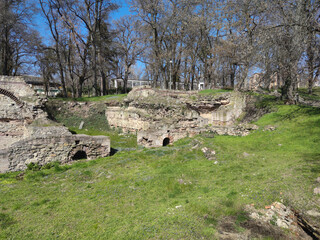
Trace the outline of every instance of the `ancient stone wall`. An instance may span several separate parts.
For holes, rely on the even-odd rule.
[[[38,77],[26,76],[0,76],[0,87],[9,91],[20,98],[34,96],[35,94],[34,90],[26,83],[26,79],[29,78],[36,78]]]
[[[133,132],[146,130],[150,128],[150,125],[151,121],[148,121],[147,116],[146,117],[147,113],[142,109],[132,108],[112,107],[108,107],[106,111],[106,117],[110,126],[116,128],[120,128],[125,132]],[[145,115],[145,117],[141,116]]]
[[[9,148],[5,150],[0,150],[0,172],[13,171],[17,171],[26,169],[29,163],[38,163],[40,166],[50,162],[57,161],[61,163],[65,163],[84,158],[91,160],[100,157],[107,157],[110,153],[110,141],[109,137],[103,136],[72,135],[71,135],[67,136],[50,136],[36,137],[24,139],[15,143]]]
[[[189,136],[193,136],[214,127],[231,127],[242,114],[246,105],[246,95],[238,92],[225,92],[212,95],[201,95],[196,92],[173,91],[154,89],[150,87],[139,87],[133,89],[125,100],[122,106],[112,107],[108,107],[106,111],[106,117],[111,127],[120,128],[125,132],[137,132],[137,138],[138,144],[148,147],[154,147],[163,146],[163,140],[166,138],[170,139],[170,143],[182,138]],[[224,130],[223,132],[232,132],[237,133],[240,131],[228,131]]]
[[[22,139],[26,130],[26,128],[23,121],[21,120],[8,120],[0,119],[0,149],[4,149],[8,147],[13,143],[18,141]]]
[[[200,133],[202,129],[198,128],[193,129],[188,129],[188,131],[185,129],[174,128],[169,130],[164,129],[162,130],[155,130],[139,131],[137,134],[137,143],[140,145],[147,147],[157,147],[166,146],[180,139],[187,137],[192,137]]]
[[[42,118],[46,118],[47,116],[46,112],[43,109],[43,103],[45,99],[38,97],[28,84],[25,83],[25,77],[16,77],[0,76],[0,85],[1,89],[4,89],[10,93],[13,97],[13,98],[3,94],[0,94],[0,149],[4,149],[8,147],[12,144],[26,137],[27,129],[32,122],[36,119]],[[19,99],[15,102],[14,98]]]
[[[42,165],[52,161],[57,161],[64,163],[75,160],[77,152],[90,159],[107,156],[110,152],[110,141],[108,137],[100,136],[94,137],[83,135],[72,135],[67,128],[48,119],[44,105],[46,99],[38,96],[29,85],[25,83],[26,78],[31,77],[12,77],[0,76],[0,88],[7,91],[0,91],[0,172],[23,170],[29,163],[33,162]]]

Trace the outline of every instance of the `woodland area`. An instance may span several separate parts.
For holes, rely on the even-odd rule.
[[[204,79],[206,88],[229,88],[244,89],[251,69],[259,69],[265,82],[270,81],[272,75],[276,73],[284,83],[281,90],[282,98],[290,102],[294,99],[298,85],[298,77],[308,80],[308,91],[311,95],[314,84],[320,73],[320,28],[319,17],[320,2],[316,0],[220,0],[128,0],[131,14],[112,22],[109,15],[118,9],[117,1],[105,0],[0,0],[0,75],[18,75],[31,73],[41,75],[46,83],[58,79],[61,83],[63,96],[81,97],[85,91],[92,91],[95,96],[108,94],[111,80],[117,78],[123,79],[124,83],[123,91],[127,91],[127,82],[130,76],[135,75],[133,68],[138,62],[145,67],[144,72],[134,77],[151,80],[153,85],[176,89],[180,83],[184,85],[184,89],[191,90],[200,79]],[[50,41],[42,40],[34,22],[37,15],[42,16],[49,28]]]

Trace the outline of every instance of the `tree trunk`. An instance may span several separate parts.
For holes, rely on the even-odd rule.
[[[291,104],[295,103],[294,98],[294,89],[293,82],[290,76],[287,76],[285,80],[285,83],[282,89],[282,100],[283,100],[288,103]]]
[[[284,82],[284,86],[282,88],[282,100],[283,100],[288,104],[296,104],[296,98],[295,100],[296,90],[296,79],[295,75],[296,75],[295,69],[296,71],[295,67],[287,66],[283,70],[283,74],[282,74]]]
[[[129,74],[128,70],[127,69],[125,70],[124,79],[123,78],[124,82],[123,93],[127,93],[127,86]]]
[[[96,62],[97,53],[95,40],[93,40],[93,69],[94,77],[93,81],[94,87],[94,92],[95,96],[99,96],[98,88],[97,75],[97,60]]]
[[[312,49],[312,33],[309,33],[308,41],[307,54],[308,60],[307,58],[308,70],[308,93],[311,94],[312,94],[313,86],[314,74],[314,70],[313,65],[314,59]]]
[[[83,88],[83,84],[85,80],[83,76],[79,77],[77,89],[77,98],[81,98],[82,96]]]
[[[234,88],[235,78],[235,74],[233,70],[231,70],[230,79],[230,85],[232,89]]]
[[[106,81],[106,76],[103,70],[100,70],[101,78],[101,96],[103,96],[107,94]]]
[[[63,92],[63,96],[66,97],[67,97],[67,92],[64,76],[64,71],[62,62],[60,54],[60,51],[59,46],[57,41],[56,43],[56,52],[59,68],[60,75],[61,79],[61,81]]]

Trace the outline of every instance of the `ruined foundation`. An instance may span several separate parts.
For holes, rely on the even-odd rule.
[[[50,162],[55,162],[66,163],[81,159],[87,159],[89,160],[108,156],[110,152],[110,142],[109,138],[102,136],[73,135],[72,135],[67,136],[49,136],[30,138],[24,139],[13,144],[8,149],[0,150],[0,172],[13,171],[17,171],[26,169],[28,164],[32,163],[36,163],[40,165],[44,165]]]
[[[92,159],[99,157],[104,157],[110,155],[110,141],[108,137],[100,136],[72,135],[67,128],[59,124],[48,119],[46,111],[44,109],[45,98],[37,96],[31,87],[25,82],[25,78],[31,77],[14,77],[0,76],[0,173],[11,171],[25,170],[28,163],[37,163],[41,165],[54,161],[65,163],[83,158]]]
[[[242,115],[246,106],[246,95],[238,92],[225,92],[212,95],[199,95],[198,92],[174,91],[155,89],[148,86],[144,86],[135,88],[129,93],[122,106],[108,107],[106,111],[106,117],[110,126],[115,128],[119,128],[126,132],[137,133],[137,140],[138,144],[146,147],[158,147],[170,144],[184,137],[191,137],[203,132],[209,131],[213,131],[218,134],[243,135],[247,132],[235,125],[236,120]]]

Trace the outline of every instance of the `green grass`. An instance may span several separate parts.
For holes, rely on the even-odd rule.
[[[305,99],[307,100],[311,100],[320,101],[320,87],[315,87],[314,89],[313,87],[313,92],[310,96],[310,94],[308,94],[308,89],[304,88],[300,88],[298,91],[301,96]]]
[[[109,95],[94,97],[90,97],[72,98],[55,98],[55,100],[68,101],[88,102],[108,101],[121,101],[128,95],[126,94],[118,94],[116,95]]]
[[[202,95],[214,95],[218,93],[230,92],[234,90],[226,89],[205,89],[207,90],[203,90],[199,91],[199,94]]]
[[[88,161],[80,161],[72,165],[54,167],[38,171],[27,171],[23,180],[16,180],[17,173],[0,174],[0,239],[167,239],[213,239],[217,231],[217,224],[224,216],[234,216],[237,223],[247,220],[242,207],[247,204],[254,204],[258,208],[282,200],[286,204],[299,210],[318,209],[317,198],[313,193],[316,178],[320,176],[320,110],[308,107],[279,105],[278,111],[264,116],[256,123],[261,128],[247,137],[218,136],[214,138],[197,137],[183,139],[169,147],[149,149],[139,149],[129,152],[120,152],[111,157]],[[205,146],[215,150],[217,163],[207,160],[200,149]],[[272,125],[278,128],[274,131],[262,131],[265,125]],[[199,143],[198,148],[192,148]]]

